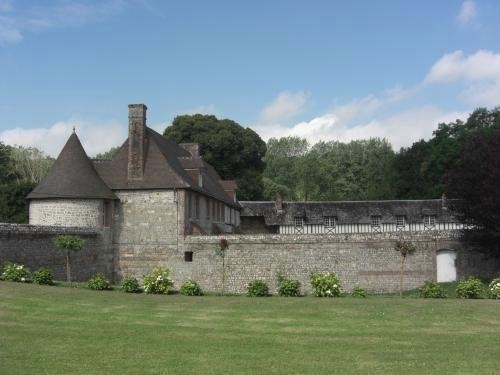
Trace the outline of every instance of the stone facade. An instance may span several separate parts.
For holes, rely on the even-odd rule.
[[[65,254],[53,245],[52,240],[57,235],[78,235],[86,241],[81,251],[71,255],[71,264],[72,280],[77,281],[86,281],[97,273],[102,273],[110,279],[114,279],[114,253],[111,244],[111,233],[109,229],[100,230],[80,228],[7,224],[0,224],[0,266],[6,262],[13,262],[25,265],[33,270],[43,267],[51,269],[56,280],[66,280],[66,261]]]
[[[33,225],[56,226],[86,227],[95,228],[101,226],[101,222],[103,209],[103,201],[91,199],[42,199],[31,201],[29,207],[29,223]]]

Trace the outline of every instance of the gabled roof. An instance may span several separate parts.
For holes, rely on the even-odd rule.
[[[27,197],[27,199],[70,198],[93,199],[117,199],[114,194],[103,181],[96,171],[92,162],[88,157],[76,133],[73,133],[68,140],[48,174],[35,188]]]
[[[107,185],[113,190],[145,189],[143,190],[182,188],[196,191],[224,202],[231,205],[240,206],[230,200],[219,181],[220,177],[210,164],[204,162],[201,158],[193,156],[185,149],[151,129],[146,127],[146,137],[143,179],[134,180],[128,179],[128,155],[129,143],[127,138],[119,150],[111,160],[95,160],[94,164],[98,173]],[[202,175],[202,186],[200,186],[197,177],[199,171]]]

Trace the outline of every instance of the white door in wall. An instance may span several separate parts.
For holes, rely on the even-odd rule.
[[[442,250],[437,252],[437,282],[449,282],[456,281],[456,252],[451,250]]]

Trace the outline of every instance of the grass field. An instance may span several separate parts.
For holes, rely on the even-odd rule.
[[[428,300],[413,298],[400,299],[394,296],[371,296],[364,300],[352,298],[324,299],[311,297],[293,298],[250,298],[242,296],[223,297],[211,296],[202,297],[127,295],[120,292],[98,292],[80,289],[0,282],[0,374],[112,374],[194,373],[213,374],[251,373],[256,374],[329,374],[333,373],[400,374],[424,373],[453,374],[492,374],[500,372],[500,300]]]

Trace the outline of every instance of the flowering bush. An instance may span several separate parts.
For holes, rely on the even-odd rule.
[[[248,286],[247,292],[247,296],[252,297],[262,297],[269,296],[269,289],[267,283],[263,280],[255,280],[251,282],[250,282]]]
[[[53,274],[51,270],[43,268],[41,268],[33,272],[32,276],[33,280],[34,283],[42,285],[53,285]]]
[[[29,270],[22,265],[14,263],[6,263],[4,266],[4,270],[1,277],[5,280],[17,282],[27,282],[29,279]]]
[[[363,288],[359,287],[356,287],[352,290],[351,295],[351,296],[356,297],[366,298],[366,292]]]
[[[105,278],[105,276],[101,274],[98,274],[88,280],[87,285],[88,288],[95,290],[107,290],[111,289],[109,281]]]
[[[169,277],[170,273],[169,269],[156,268],[149,274],[143,275],[144,287],[144,291],[149,294],[167,294],[173,285],[171,278]]]
[[[282,275],[283,274],[278,274],[277,280],[278,284],[277,289],[279,296],[292,297],[297,297],[301,296],[301,283],[297,280],[289,279]]]
[[[489,285],[488,291],[489,295],[490,298],[495,299],[500,299],[500,278],[497,278],[493,280],[492,281]]]
[[[478,279],[473,277],[469,277],[469,279],[465,280],[459,281],[456,289],[457,297],[462,298],[468,299],[472,299],[481,298],[481,294],[483,289],[483,283]]]
[[[315,296],[322,297],[338,297],[341,295],[341,291],[340,278],[334,273],[327,272],[326,274],[312,273],[310,277],[310,281],[313,292]]]
[[[447,297],[446,293],[441,287],[439,284],[433,281],[426,281],[423,286],[418,289],[420,296],[424,298],[445,298]]]
[[[187,296],[199,296],[203,295],[203,293],[198,283],[191,279],[187,279],[182,285],[180,289],[180,294]]]
[[[141,289],[138,281],[135,277],[131,276],[124,276],[122,280],[120,285],[122,290],[123,291],[127,293],[140,293]]]

